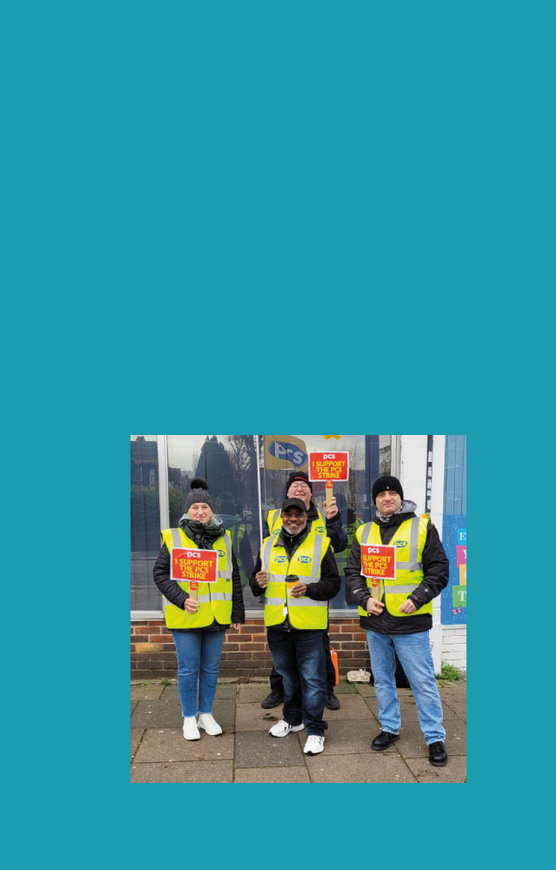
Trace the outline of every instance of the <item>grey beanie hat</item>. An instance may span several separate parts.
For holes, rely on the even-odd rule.
[[[208,492],[208,485],[207,481],[201,478],[195,478],[191,481],[190,488],[190,492],[187,497],[185,503],[185,512],[187,513],[192,505],[196,503],[205,503],[212,509],[212,503],[211,498]]]

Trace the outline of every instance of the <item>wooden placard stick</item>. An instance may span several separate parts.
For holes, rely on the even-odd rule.
[[[328,505],[333,497],[333,481],[327,481],[325,485],[325,504]]]

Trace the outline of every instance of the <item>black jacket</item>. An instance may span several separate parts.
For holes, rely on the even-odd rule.
[[[306,596],[314,600],[329,601],[339,592],[341,585],[341,580],[331,546],[330,546],[321,561],[321,576],[319,582],[307,584]],[[285,547],[289,560],[307,535],[309,530],[308,525],[298,536],[291,536],[282,528],[276,542],[280,546]],[[253,595],[257,597],[264,594],[264,590],[259,586],[256,580],[256,575],[262,568],[261,560],[259,552],[254,570],[249,582]],[[273,629],[290,631],[294,629],[286,615],[285,622],[273,627]],[[302,577],[299,582],[304,582]]]
[[[429,522],[422,560],[424,575],[423,580],[416,590],[408,596],[418,609],[436,597],[448,583],[449,575],[449,563],[436,528]],[[380,615],[360,616],[360,623],[363,628],[386,634],[410,634],[429,630],[432,626],[432,616],[428,614],[399,617],[392,616],[385,607]],[[365,577],[360,573],[361,563],[361,551],[359,542],[355,536],[345,570],[347,584],[358,605],[365,609],[370,593]],[[391,540],[400,524],[416,515],[414,511],[415,503],[410,501],[403,501],[404,512],[390,517],[386,523],[375,521],[380,529],[382,544],[387,545]]]
[[[190,595],[182,589],[177,582],[170,577],[170,552],[164,543],[153,568],[153,579],[158,588],[169,602],[183,609],[184,603]],[[245,623],[245,613],[240,573],[235,554],[232,548],[232,610],[231,623]],[[185,630],[223,630],[229,628],[229,625],[223,625],[214,620],[212,624],[201,629],[182,629]]]
[[[326,534],[330,539],[333,550],[337,553],[341,552],[348,547],[348,539],[347,534],[343,527],[340,511],[331,519],[325,519],[326,530]],[[318,510],[312,499],[308,509],[308,524],[319,519]],[[263,538],[269,537],[270,532],[267,518],[263,523]]]

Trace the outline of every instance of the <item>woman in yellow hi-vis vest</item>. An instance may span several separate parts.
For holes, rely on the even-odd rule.
[[[358,528],[346,566],[347,583],[359,607],[361,626],[366,629],[376,696],[378,701],[381,732],[370,744],[375,751],[384,751],[400,736],[401,714],[395,679],[395,654],[399,658],[414,695],[421,729],[428,745],[430,764],[441,766],[447,763],[442,706],[436,682],[428,632],[432,627],[432,601],[449,582],[449,564],[437,531],[428,517],[416,517],[414,501],[405,501],[401,482],[393,476],[385,475],[376,480],[372,488],[372,498],[377,508],[375,520]],[[395,578],[381,580],[378,587],[373,588],[372,580],[363,575],[361,554],[363,545],[395,547]],[[372,594],[378,588],[377,598]]]
[[[201,478],[194,478],[185,504],[186,512],[180,520],[178,528],[162,530],[163,544],[153,570],[153,580],[163,595],[166,625],[173,633],[178,662],[178,690],[184,719],[183,732],[185,740],[200,739],[200,728],[212,737],[221,734],[223,730],[211,714],[217,682],[221,654],[226,630],[231,626],[236,630],[245,620],[245,615],[240,574],[230,535],[222,522],[213,513],[207,482]],[[173,580],[171,576],[171,553],[173,548],[186,548],[217,551],[217,581],[210,583],[198,582],[197,601],[191,594],[190,582]]]

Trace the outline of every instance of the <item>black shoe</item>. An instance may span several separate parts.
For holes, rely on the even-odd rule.
[[[268,709],[275,707],[283,703],[284,699],[284,695],[281,693],[273,690],[261,703],[261,707]]]
[[[372,741],[371,748],[377,751],[382,751],[388,748],[388,746],[399,738],[399,735],[390,733],[385,731],[381,731],[381,733]]]
[[[429,760],[432,765],[437,766],[443,766],[447,763],[448,757],[443,742],[439,741],[429,745]]]
[[[336,710],[340,709],[340,703],[339,699],[335,695],[333,691],[327,695],[325,702],[325,707],[331,710]]]

